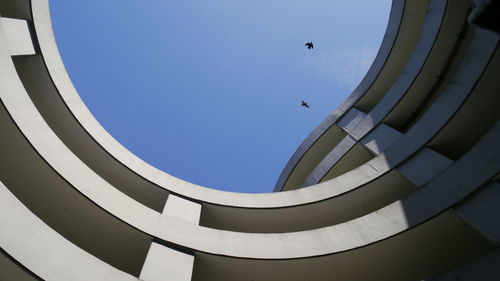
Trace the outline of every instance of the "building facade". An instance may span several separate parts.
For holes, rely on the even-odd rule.
[[[254,281],[263,280],[382,280],[412,281],[477,280],[500,280],[500,172],[500,58],[498,33],[469,24],[468,17],[475,6],[468,0],[393,0],[388,26],[380,49],[368,73],[346,101],[322,122],[295,152],[278,179],[274,194],[243,194],[218,191],[189,183],[150,166],[123,147],[101,127],[83,103],[71,82],[59,54],[51,25],[48,0],[0,0],[0,280],[143,280],[147,281],[180,280]]]

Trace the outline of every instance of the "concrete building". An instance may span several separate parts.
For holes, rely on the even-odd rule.
[[[176,178],[147,164],[124,148],[103,129],[85,106],[71,82],[59,55],[51,25],[48,0],[0,0],[0,280],[143,280],[147,281],[180,280],[254,281],[353,280],[441,281],[448,280],[500,280],[500,173],[500,69],[499,34],[467,23],[472,3],[468,0],[394,0],[386,33],[376,59],[365,77],[345,102],[318,126],[292,156],[279,179],[274,194],[240,194],[208,189]]]

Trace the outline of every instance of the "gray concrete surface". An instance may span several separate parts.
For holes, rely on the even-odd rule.
[[[189,222],[193,224],[198,225],[200,220],[201,204],[190,201],[171,194],[168,198],[164,209],[162,213],[167,216],[175,218]]]
[[[305,181],[314,184],[306,188],[268,194],[239,194],[212,190],[183,181],[156,169],[130,153],[102,128],[82,102],[65,71],[53,34],[47,0],[31,0],[33,22],[41,54],[16,57],[11,43],[22,37],[27,45],[25,24],[32,16],[26,1],[0,0],[0,15],[18,19],[14,28],[0,19],[0,97],[1,101],[0,182],[0,275],[49,280],[200,280],[424,280],[472,275],[479,280],[499,275],[490,266],[495,259],[498,243],[497,202],[497,179],[500,169],[499,81],[500,61],[497,35],[470,27],[465,23],[468,1],[394,1],[387,31],[379,53],[365,78],[344,104],[325,120],[298,149],[279,178],[277,188],[294,189],[294,184]],[[7,34],[18,27],[22,32]],[[103,159],[101,166],[92,164]]]
[[[49,227],[32,213],[18,200],[12,195],[0,181],[0,246],[17,261],[22,264],[35,274],[45,280],[59,280],[63,281],[74,280],[138,280],[138,279],[111,266],[82,250],[77,246],[71,243]]]
[[[25,20],[13,19],[4,17],[0,19],[2,21],[1,25],[4,31],[5,37],[7,41],[7,45],[11,55],[31,55],[35,54],[35,50],[32,42],[30,33],[27,22]]]
[[[145,262],[140,275],[140,279],[146,281],[191,281],[194,260],[194,256],[180,252],[163,245],[153,242],[150,248]]]

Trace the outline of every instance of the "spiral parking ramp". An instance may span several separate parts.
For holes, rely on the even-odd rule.
[[[0,0],[0,280],[139,280],[152,281],[175,280],[343,280],[443,281],[448,280],[500,280],[500,203],[500,79],[499,35],[494,32],[469,24],[468,17],[475,6],[468,0],[393,0],[388,26],[378,54],[367,74],[350,96],[317,127],[295,152],[278,179],[274,194],[242,194],[213,190],[178,179],[145,163],[122,146],[102,128],[83,103],[71,82],[60,57],[52,30],[48,0]]]

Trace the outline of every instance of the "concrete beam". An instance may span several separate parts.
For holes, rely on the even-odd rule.
[[[374,130],[361,140],[361,142],[369,151],[375,155],[378,155],[402,136],[402,133],[384,124],[381,124],[374,129]]]
[[[115,268],[86,252],[57,233],[23,205],[7,188],[1,181],[0,184],[0,247],[6,251],[9,255],[43,280],[60,281],[79,281],[96,280],[119,281],[139,281],[136,277]],[[0,267],[0,280],[14,280],[16,279],[4,279]]]
[[[30,32],[27,21],[23,20],[7,18],[2,17],[1,22],[8,48],[12,56],[21,55],[34,55],[36,52],[33,45]]]
[[[339,162],[346,153],[353,148],[356,143],[356,141],[351,135],[347,135],[334,149],[330,151],[327,155],[316,167],[310,174],[301,187],[304,187],[316,184],[321,181],[321,180],[331,169],[335,164]]]
[[[163,245],[153,242],[150,248],[144,265],[140,275],[140,279],[146,281],[191,281],[194,260],[194,256],[180,252]]]
[[[201,204],[196,203],[192,201],[181,198],[172,194],[170,194],[168,198],[163,211],[162,214],[185,221],[193,224],[198,225],[200,220]]]
[[[348,111],[346,115],[338,122],[338,126],[342,128],[357,140],[358,138],[352,133],[353,131],[366,116],[366,113],[363,112],[355,108],[352,108],[352,109]]]

